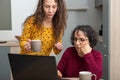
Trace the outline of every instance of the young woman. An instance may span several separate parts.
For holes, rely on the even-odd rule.
[[[22,34],[20,44],[21,50],[21,54],[39,55],[45,56],[49,56],[52,49],[53,49],[53,50],[55,54],[59,54],[60,52],[63,48],[62,41],[62,37],[64,33],[64,31],[66,27],[67,12],[64,0],[39,0],[37,8],[34,14],[30,16],[25,20],[24,25],[23,33]],[[40,39],[42,42],[42,48],[40,52],[34,52],[31,50],[31,46],[30,44],[31,40],[35,40],[33,39]]]
[[[59,63],[58,64],[57,68],[58,70],[58,76],[61,77],[79,77],[79,72],[82,71],[89,71],[96,75],[97,79],[98,80],[101,78],[102,74],[102,68],[103,58],[101,52],[98,51],[93,48],[97,43],[98,41],[98,35],[97,33],[91,26],[87,25],[78,25],[74,30],[71,36],[71,42],[73,46],[74,47],[69,47],[64,53]],[[95,80],[93,76],[92,80]]]

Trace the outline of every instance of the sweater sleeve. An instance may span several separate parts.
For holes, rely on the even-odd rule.
[[[96,75],[97,76],[97,80],[99,80],[101,78],[102,74],[102,64],[103,60],[102,55],[101,53],[96,51],[97,52],[93,52],[93,51],[89,53],[84,56],[85,62],[86,60],[86,66],[87,64],[86,68],[87,66],[86,70],[87,68],[88,70],[89,71]],[[94,56],[93,57],[93,55],[94,55]]]
[[[68,65],[68,57],[67,59],[68,53],[68,48],[63,54],[57,66],[57,68],[62,74],[63,76],[65,73],[66,69]]]

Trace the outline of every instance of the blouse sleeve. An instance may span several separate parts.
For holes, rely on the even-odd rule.
[[[58,50],[54,45],[53,50],[56,55],[60,53],[61,51],[62,50]],[[63,33],[60,34],[60,38],[59,42],[63,43],[62,42]]]
[[[33,29],[32,30],[33,24],[33,18],[28,18],[24,24],[24,27],[21,38],[20,43],[21,50],[25,50],[24,46],[27,40],[30,39],[31,34]]]

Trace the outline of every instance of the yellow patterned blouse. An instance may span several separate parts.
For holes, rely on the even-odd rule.
[[[45,56],[49,56],[51,52],[52,48],[55,54],[59,54],[60,52],[60,51],[56,49],[54,45],[55,43],[54,35],[52,26],[51,28],[47,28],[45,27],[39,28],[35,25],[33,24],[34,18],[35,17],[30,17],[26,22],[24,26],[23,32],[21,38],[20,44],[21,50],[21,54],[37,55]],[[40,39],[42,42],[42,47],[40,52],[27,51],[24,47],[24,45],[28,39],[34,40],[35,39]],[[60,42],[62,42],[62,35],[61,33]]]

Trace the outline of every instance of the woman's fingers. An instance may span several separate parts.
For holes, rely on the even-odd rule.
[[[30,45],[31,41],[29,38],[28,40],[25,44],[25,49],[29,51],[30,49],[31,51],[31,43]]]
[[[62,50],[63,48],[63,44],[60,42],[59,42],[55,44],[55,46],[58,50]]]

